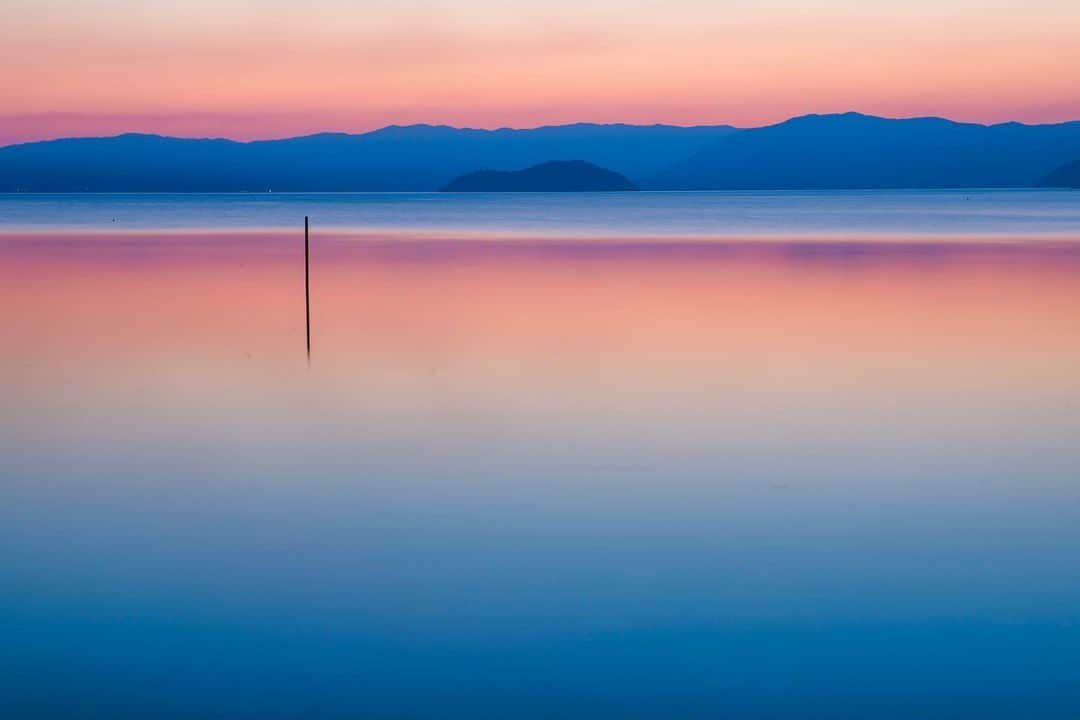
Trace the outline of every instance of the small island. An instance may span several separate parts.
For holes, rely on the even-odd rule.
[[[1080,160],[1063,165],[1051,173],[1041,184],[1045,187],[1058,187],[1080,189]]]
[[[623,175],[585,161],[574,160],[570,161],[551,161],[516,171],[482,170],[465,174],[453,180],[441,189],[442,192],[596,192],[637,191],[637,187]]]

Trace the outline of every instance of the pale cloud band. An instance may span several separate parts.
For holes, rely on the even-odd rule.
[[[428,2],[236,0],[161,2],[126,0],[8,0],[0,6],[0,66],[17,70],[0,74],[0,142],[60,135],[95,134],[134,130],[243,137],[272,137],[326,129],[359,131],[390,123],[435,122],[483,127],[524,126],[573,121],[765,124],[796,114],[854,109],[893,116],[934,114],[975,121],[1055,121],[1080,117],[1080,4],[1070,0],[914,0],[904,3],[858,3],[853,0],[770,0],[752,3],[550,0]]]

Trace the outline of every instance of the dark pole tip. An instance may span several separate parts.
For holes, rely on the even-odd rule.
[[[311,345],[310,304],[309,256],[309,242],[308,237],[309,233],[308,220],[308,216],[305,216],[304,221],[305,232],[304,243],[304,263],[305,285],[305,313],[306,341],[307,353],[310,361]]]

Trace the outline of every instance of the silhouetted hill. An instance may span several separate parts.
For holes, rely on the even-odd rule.
[[[643,187],[669,189],[783,189],[1009,187],[1036,185],[1066,156],[1080,156],[1080,122],[1035,126],[1012,123],[988,126],[960,123],[938,118],[890,119],[849,113],[840,115],[812,115],[796,118],[776,125],[745,130],[720,139],[641,183]]]
[[[443,188],[442,192],[579,192],[602,191],[632,191],[638,188],[624,176],[584,161],[553,161],[516,171],[481,170],[469,173],[455,179]]]
[[[323,134],[280,140],[243,143],[226,140],[183,139],[131,134],[107,138],[62,139],[0,148],[0,191],[207,191],[435,191],[453,178],[479,167],[507,170],[538,164],[554,157],[576,157],[633,177],[645,177],[692,153],[709,142],[736,130],[726,126],[688,127],[575,124],[528,129],[477,130],[425,125],[393,126],[361,135]]]
[[[580,124],[529,129],[477,130],[425,125],[393,126],[361,135],[321,134],[282,140],[248,142],[184,139],[145,135],[57,140],[0,148],[0,191],[433,191],[476,167],[505,171],[544,163],[554,157],[572,157],[613,170],[644,189],[782,189],[1019,187],[1041,185],[1066,157],[1080,157],[1080,122],[1045,125],[1003,124],[988,126],[930,118],[896,120],[849,113],[840,115],[809,115],[767,127],[739,130],[725,126],[682,127]]]
[[[1046,177],[1041,184],[1045,187],[1057,187],[1080,188],[1080,159],[1057,168]]]

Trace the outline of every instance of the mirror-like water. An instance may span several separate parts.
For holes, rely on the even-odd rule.
[[[1080,701],[1080,245],[1035,233],[1003,243],[925,235],[810,239],[794,215],[789,240],[573,239],[470,237],[457,227],[440,239],[317,231],[312,241],[312,363],[304,355],[302,235],[281,230],[202,230],[7,229],[0,239],[0,586],[0,707],[6,717],[470,718],[475,717],[1074,717]]]

